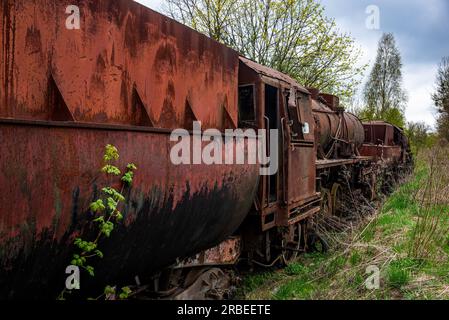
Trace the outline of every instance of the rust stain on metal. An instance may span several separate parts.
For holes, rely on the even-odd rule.
[[[403,133],[402,129],[401,129],[383,121],[372,121],[363,123],[364,129],[365,142],[364,143],[360,150],[361,154],[374,157],[376,161],[381,160],[387,163],[403,161],[407,161],[407,154],[408,142]]]
[[[81,233],[88,233],[89,203],[99,195],[100,190],[106,183],[99,172],[102,165],[101,154],[106,144],[116,144],[121,156],[120,166],[126,166],[125,160],[135,162],[139,168],[132,188],[126,195],[130,202],[123,211],[125,218],[123,229],[112,236],[104,248],[105,258],[101,265],[116,267],[107,269],[96,265],[99,282],[125,278],[131,274],[150,273],[171,264],[176,258],[186,257],[220,242],[232,235],[245,218],[252,204],[258,181],[258,164],[201,166],[190,165],[176,166],[170,162],[170,151],[175,143],[169,140],[173,128],[189,128],[192,119],[201,121],[203,129],[237,127],[238,53],[168,18],[129,0],[73,0],[70,4],[80,7],[82,24],[80,30],[69,30],[65,27],[67,3],[55,0],[3,0],[0,8],[0,56],[1,60],[0,83],[0,214],[0,297],[44,296],[63,282],[64,270],[71,257],[73,239]],[[244,151],[248,154],[247,141],[240,141]]]
[[[78,0],[70,4],[79,6],[82,19],[81,30],[68,30],[65,26],[67,16],[65,12],[67,4],[60,1],[21,1],[3,0],[1,8],[2,25],[1,40],[2,45],[1,54],[3,68],[0,77],[2,88],[0,92],[0,117],[40,120],[51,120],[55,106],[52,102],[55,94],[60,95],[65,109],[74,117],[57,120],[140,125],[137,112],[145,113],[155,127],[166,128],[183,127],[186,104],[188,102],[196,117],[202,121],[203,128],[222,128],[222,106],[226,109],[235,127],[237,120],[237,80],[238,56],[236,52],[180,24],[138,4],[128,0],[113,1],[109,0],[86,1]],[[136,96],[141,103],[136,105]]]
[[[235,264],[240,256],[242,247],[241,238],[239,237],[232,237],[219,244],[219,245],[199,253],[193,257],[188,258],[179,263],[175,268],[185,268],[203,266],[209,266],[230,265]]]
[[[278,129],[280,137],[279,144],[279,171],[271,176],[262,177],[259,187],[257,202],[259,224],[264,231],[277,226],[287,226],[298,223],[306,217],[305,213],[310,212],[310,209],[317,205],[319,198],[315,184],[316,178],[314,132],[315,125],[312,110],[310,92],[290,77],[280,72],[259,64],[248,59],[240,57],[239,81],[241,85],[253,85],[255,89],[256,116],[253,125],[259,128],[270,129]]]
[[[312,92],[313,99],[312,106],[316,124],[316,131],[315,131],[318,156],[319,159],[348,158],[357,156],[359,147],[363,144],[364,138],[364,130],[361,121],[353,114],[345,112],[339,105],[339,99],[335,96],[327,94],[322,94],[316,89],[308,89]]]
[[[383,122],[361,123],[359,119],[341,108],[338,97],[303,87],[287,75],[239,56],[236,52],[166,17],[129,0],[74,0],[70,3],[80,8],[82,24],[80,30],[67,30],[66,4],[57,0],[3,0],[0,9],[0,135],[2,139],[0,148],[0,297],[43,297],[64,281],[64,270],[72,252],[73,239],[81,234],[89,234],[89,203],[96,198],[106,182],[99,171],[102,165],[101,152],[106,144],[115,144],[121,153],[119,167],[132,160],[139,167],[133,186],[126,195],[129,202],[124,209],[125,222],[104,246],[105,259],[96,267],[99,283],[112,283],[136,274],[151,274],[180,261],[179,267],[234,264],[243,250],[271,263],[272,243],[292,243],[297,250],[307,239],[310,218],[321,210],[322,190],[336,191],[334,179],[344,174],[356,174],[373,196],[377,169],[404,167],[412,162],[408,142],[401,129]],[[259,177],[259,164],[213,165],[174,165],[170,159],[170,151],[176,142],[170,140],[171,130],[177,128],[192,130],[192,121],[200,121],[203,129],[277,129],[279,150],[275,150],[271,137],[267,137],[268,153],[278,152],[279,170],[270,176]],[[237,150],[244,150],[247,160],[252,151],[248,148],[249,139],[238,139],[232,150],[223,145],[222,155],[225,160],[231,151],[235,160]],[[201,275],[192,290],[216,272]]]

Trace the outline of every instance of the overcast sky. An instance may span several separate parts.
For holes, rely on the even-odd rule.
[[[445,0],[320,0],[326,9],[327,15],[336,19],[337,24],[341,31],[350,33],[361,47],[364,54],[360,61],[370,63],[367,76],[375,59],[378,41],[383,31],[394,33],[403,61],[404,86],[408,93],[409,99],[406,115],[408,121],[424,121],[428,124],[434,126],[435,122],[435,113],[430,95],[434,91],[436,75],[438,64],[443,56],[449,56],[449,1]],[[366,21],[369,14],[365,12],[370,4],[379,7],[380,19],[380,30],[371,30],[366,27]],[[149,7],[160,11],[163,0],[136,0]]]

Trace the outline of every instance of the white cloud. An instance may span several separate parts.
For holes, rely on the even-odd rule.
[[[435,112],[431,95],[434,90],[434,86],[437,69],[437,64],[429,62],[417,63],[403,59],[403,87],[407,91],[409,98],[405,114],[407,121],[422,121],[435,128]],[[363,56],[359,58],[360,63],[369,65],[365,75],[364,84],[368,78],[376,57],[378,40],[380,39],[383,30],[376,31],[365,28],[364,21],[366,16],[365,12],[361,10],[362,7],[348,13],[340,13],[339,10],[337,3],[328,0],[326,3],[327,12],[329,16],[336,15],[336,22],[341,31],[346,32],[350,32],[363,52]],[[434,23],[444,17],[444,3],[440,0],[432,0],[424,6],[421,0],[414,0],[416,6],[422,6],[422,11],[419,18],[430,23]],[[405,57],[410,50],[416,50],[418,39],[412,35],[406,34],[401,34],[396,37],[397,45]],[[383,22],[381,15],[381,26]],[[360,90],[364,88],[361,85]],[[338,2],[339,5],[344,3]],[[341,14],[334,14],[337,12]]]
[[[407,5],[415,8],[419,11],[419,15],[415,16],[427,27],[430,28],[433,26],[438,26],[441,21],[447,19],[447,2],[444,0],[428,0],[424,1],[420,0],[407,0],[404,5]]]
[[[409,95],[408,106],[405,113],[408,121],[423,121],[435,128],[435,111],[431,95],[434,90],[434,85],[437,72],[437,65],[431,64],[409,64],[404,67],[403,73],[404,79],[404,86]]]
[[[436,123],[434,105],[430,95],[434,92],[434,87],[437,71],[437,65],[430,63],[404,63],[403,70],[403,88],[408,92],[408,102],[405,114],[407,121],[423,121],[430,126],[434,128]],[[364,84],[367,80],[375,59],[377,51],[377,44],[378,38],[374,39],[362,38],[359,42],[364,55],[360,60],[364,63],[370,63],[366,72],[364,81],[359,89],[362,89]]]

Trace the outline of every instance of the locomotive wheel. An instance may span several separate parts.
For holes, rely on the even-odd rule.
[[[302,227],[300,223],[290,226],[288,232],[283,236],[282,245],[282,258],[285,265],[289,265],[290,263],[294,262],[298,255],[300,249],[302,233]],[[289,249],[283,249],[287,247]]]
[[[231,284],[231,280],[228,275],[218,268],[212,268],[204,270],[198,274],[198,272],[195,272],[196,279],[185,289],[180,293],[173,297],[172,299],[177,300],[223,300],[227,296],[230,291]]]

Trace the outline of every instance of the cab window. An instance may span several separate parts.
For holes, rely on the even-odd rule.
[[[241,126],[250,125],[254,125],[256,121],[255,104],[255,85],[245,85],[243,86],[239,86],[239,122]]]

